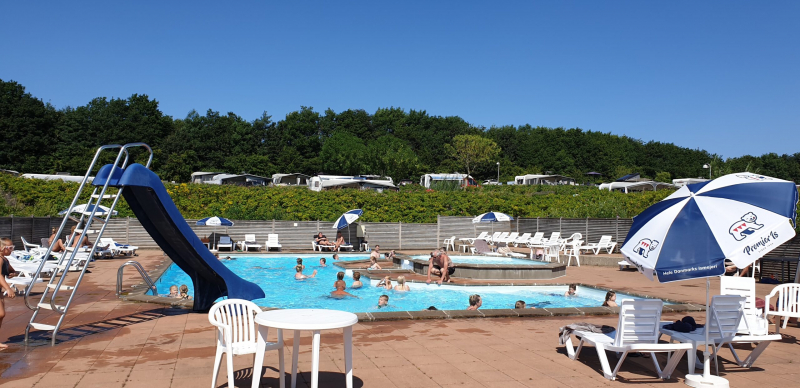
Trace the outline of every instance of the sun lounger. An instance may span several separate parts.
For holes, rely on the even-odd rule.
[[[663,304],[662,300],[625,300],[620,303],[619,321],[616,330],[610,333],[597,333],[589,331],[574,331],[565,342],[567,353],[570,359],[576,360],[585,345],[595,346],[601,364],[604,376],[610,380],[614,380],[621,366],[629,353],[634,352],[650,353],[653,363],[660,378],[669,379],[683,355],[692,348],[690,344],[675,344],[659,343],[659,323]],[[607,355],[607,351],[620,353],[618,362],[612,372]],[[666,367],[662,370],[656,358],[654,353],[668,353]],[[576,337],[580,340],[577,349],[573,348],[571,337]]]
[[[239,242],[241,247],[242,247],[242,250],[246,252],[251,249],[255,248],[257,250],[255,251],[260,251],[263,245],[257,244],[255,234],[246,234],[244,240],[244,241]]]
[[[514,246],[517,247],[521,244],[525,244],[529,241],[531,237],[531,233],[523,233],[523,234],[516,238],[513,242]]]
[[[265,247],[268,252],[271,248],[275,248],[280,251],[281,249],[282,251],[282,246],[279,242],[279,236],[280,235],[272,233],[274,234],[268,234],[268,238],[266,242],[265,243]]]
[[[524,258],[527,256],[526,255],[512,251],[509,246],[505,243],[499,243],[499,248],[498,246],[497,252],[505,256],[517,258]]]
[[[125,255],[134,255],[138,247],[134,246],[119,244],[112,238],[100,238],[100,244],[104,246],[108,246],[108,248],[114,252],[114,256],[122,254]]]
[[[489,256],[503,256],[502,254],[491,251],[491,250],[485,240],[475,240],[473,249],[473,253]]]
[[[612,236],[608,235],[603,235],[599,241],[600,242],[594,243],[586,244],[581,247],[581,250],[589,250],[593,251],[595,255],[599,254],[601,249],[606,249],[607,253],[611,254],[616,246],[616,242],[612,242]]]
[[[21,241],[23,244],[23,248],[24,250],[30,252],[32,248],[33,249],[40,249],[42,245],[38,245],[30,243],[22,236],[20,236]]]
[[[228,248],[228,250],[233,251],[234,247],[234,243],[233,242],[229,236],[221,236],[217,245],[217,250],[219,250],[222,248]]]

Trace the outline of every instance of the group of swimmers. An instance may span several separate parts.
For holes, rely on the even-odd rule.
[[[482,300],[481,296],[477,294],[474,294],[469,296],[469,306],[466,310],[478,310],[482,305]],[[612,291],[608,291],[605,297],[602,307],[617,307],[616,298],[616,292]],[[574,297],[578,295],[577,290],[577,284],[570,284],[564,295],[566,297]],[[528,308],[525,301],[521,300],[517,300],[514,309],[523,309]],[[530,309],[536,309],[536,306],[531,306]]]
[[[173,298],[189,300],[193,298],[188,294],[188,286],[184,284],[179,287],[173,284],[170,288],[170,292],[168,297]]]

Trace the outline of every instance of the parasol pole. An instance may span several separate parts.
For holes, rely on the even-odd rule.
[[[709,342],[710,320],[710,278],[706,276],[706,322],[704,330],[705,334],[704,362],[703,370],[704,368],[703,377],[707,380],[710,376],[710,361]]]

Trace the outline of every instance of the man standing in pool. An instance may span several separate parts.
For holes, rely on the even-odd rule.
[[[428,265],[428,272],[426,282],[429,285],[431,281],[431,273],[440,276],[438,283],[440,285],[445,281],[449,283],[451,282],[450,275],[454,274],[455,268],[453,265],[452,261],[446,253],[437,249],[431,253]]]
[[[380,258],[380,246],[378,245],[376,245],[374,250],[371,252],[370,257],[370,258],[374,258],[373,257],[377,260],[381,259]]]

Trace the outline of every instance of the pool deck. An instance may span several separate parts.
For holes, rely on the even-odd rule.
[[[35,334],[31,346],[22,344],[24,329],[31,315],[20,299],[6,300],[7,315],[0,330],[0,340],[10,347],[0,353],[0,387],[187,387],[208,386],[211,379],[216,336],[205,315],[163,305],[120,300],[114,295],[117,268],[127,259],[99,260],[84,280],[55,347],[51,347],[47,336]],[[569,360],[562,346],[558,346],[557,333],[560,326],[578,321],[616,326],[617,317],[613,315],[596,316],[568,316],[359,322],[354,328],[354,379],[356,387],[590,387],[633,385],[639,387],[662,386],[682,386],[687,367],[685,357],[671,380],[662,381],[655,377],[651,361],[639,358],[627,359],[616,381],[608,381],[602,375],[598,358],[593,349],[587,349],[576,362]],[[721,373],[734,386],[785,387],[800,386],[800,371],[796,362],[800,353],[800,329],[791,323],[782,333],[784,339],[770,345],[751,369],[736,367],[728,350],[721,350]],[[610,267],[583,266],[569,268],[565,277],[552,281],[556,283],[581,283],[697,304],[705,304],[705,280],[662,284],[651,282],[639,273]],[[320,387],[344,387],[344,367],[341,330],[322,332]],[[298,386],[308,386],[310,379],[310,333],[303,332],[299,356],[300,380]],[[251,386],[252,357],[234,357],[235,386]],[[277,387],[277,354],[269,351],[265,356],[261,387]],[[156,267],[164,258],[159,251],[142,251],[138,259],[148,271]],[[774,286],[757,284],[757,295],[763,298]],[[133,271],[126,272],[125,284],[138,283]],[[287,337],[286,359],[291,361],[292,339]],[[687,314],[672,313],[664,315],[664,319],[677,319]],[[712,295],[719,291],[719,280],[711,281]],[[226,386],[224,365],[217,386]],[[692,312],[700,323],[704,320],[703,312]],[[738,347],[740,354],[749,354],[749,347]]]

